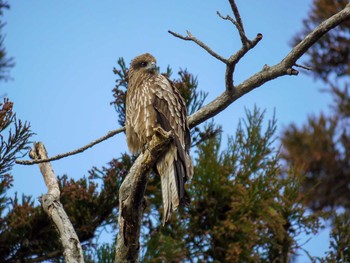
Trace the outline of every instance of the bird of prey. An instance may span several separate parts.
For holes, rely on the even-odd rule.
[[[192,163],[189,155],[190,141],[190,134],[186,116],[187,112],[186,106],[184,100],[177,89],[168,78],[158,73],[156,65],[156,60],[151,54],[147,53],[136,57],[132,60],[128,74],[128,88],[126,96],[126,133],[128,148],[134,154],[140,153],[151,139],[156,127],[160,127],[166,131],[172,131],[174,139],[164,153],[158,160],[156,164],[155,171],[160,175],[164,210],[163,219],[163,226],[168,219],[170,215],[179,205],[188,203],[189,198],[185,190],[185,182],[192,177],[193,171]]]

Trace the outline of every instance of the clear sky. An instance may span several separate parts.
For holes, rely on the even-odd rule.
[[[9,55],[15,57],[16,65],[10,73],[14,80],[1,83],[1,94],[6,93],[14,104],[14,109],[20,119],[29,121],[36,135],[33,140],[44,142],[50,156],[78,148],[118,127],[116,111],[110,104],[116,77],[112,71],[119,57],[124,57],[127,65],[134,56],[149,51],[158,59],[158,66],[164,71],[169,64],[175,74],[179,68],[186,68],[198,77],[200,89],[209,93],[207,103],[224,91],[224,65],[193,43],[180,40],[167,33],[169,29],[182,34],[188,30],[226,58],[241,47],[239,36],[230,22],[221,20],[215,13],[219,10],[222,15],[231,14],[228,1],[183,1],[118,1],[114,0],[96,1],[91,0],[61,1],[36,0],[30,1],[10,0],[11,9],[5,12],[4,20],[7,24],[3,30],[6,34],[5,45]],[[312,0],[283,1],[273,0],[237,0],[248,38],[253,38],[260,32],[265,38],[237,65],[234,82],[238,84],[265,66],[277,64],[291,49],[289,44],[293,36],[300,31],[303,18],[307,16]],[[292,122],[301,125],[309,115],[328,110],[330,99],[327,94],[320,93],[321,83],[315,83],[306,73],[274,80],[244,96],[215,118],[216,123],[221,124],[225,134],[231,134],[235,131],[238,120],[244,117],[244,108],[252,109],[254,105],[267,110],[267,117],[271,117],[275,108],[280,130]],[[65,174],[76,179],[82,177],[93,166],[100,167],[127,150],[124,134],[120,134],[81,154],[51,163],[57,175]],[[13,171],[15,181],[13,190],[36,198],[47,191],[37,166],[30,167],[17,165]],[[324,238],[318,238],[311,247],[313,255],[322,255],[318,252],[329,248]]]

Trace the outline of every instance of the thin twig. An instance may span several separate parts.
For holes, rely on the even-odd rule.
[[[219,60],[226,64],[227,63],[227,59],[226,59],[215,52],[208,46],[198,39],[191,34],[191,32],[187,31],[187,36],[184,36],[175,32],[168,30],[169,33],[176,37],[186,41],[192,41],[194,42],[205,50],[214,57]]]
[[[242,20],[238,9],[236,4],[234,0],[229,0],[230,5],[235,17],[238,24],[243,33],[245,34],[245,32]]]
[[[247,47],[250,42],[248,38],[246,36],[244,30],[238,22],[233,19],[233,18],[228,15],[226,17],[222,16],[220,12],[218,11],[217,10],[217,15],[224,20],[229,20],[237,29],[239,33],[243,47]]]
[[[107,134],[100,138],[95,140],[84,146],[75,150],[61,154],[59,154],[53,157],[45,159],[36,159],[31,161],[25,160],[16,160],[17,165],[18,164],[25,165],[30,165],[47,162],[58,160],[63,158],[66,157],[80,153],[90,148],[99,143],[112,137],[117,134],[122,132],[125,131],[125,127],[121,127],[121,128],[114,130],[108,132]]]
[[[299,64],[295,63],[294,66],[304,69],[309,70],[313,70],[313,68],[312,67]]]

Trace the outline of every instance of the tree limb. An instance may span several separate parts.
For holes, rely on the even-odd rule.
[[[350,19],[350,3],[345,8],[322,23],[306,36],[305,39],[292,49],[290,53],[279,63],[271,67],[266,66],[260,71],[238,85],[234,87],[234,90],[228,89],[215,99],[205,106],[190,116],[189,115],[189,120],[190,129],[200,124],[224,110],[232,103],[242,96],[269,81],[278,77],[286,75],[297,75],[298,71],[292,68],[300,57],[317,41],[330,30],[345,21]],[[226,72],[226,87],[228,82],[232,77],[233,71]]]
[[[82,147],[75,150],[54,156],[54,157],[37,160],[27,161],[29,160],[16,160],[17,165],[18,164],[25,165],[30,165],[47,162],[58,160],[68,156],[74,155],[82,152],[105,140],[106,140],[121,132],[125,131],[125,127],[122,127],[115,130],[110,131],[105,135],[100,138],[97,139]]]
[[[166,132],[160,128],[157,128],[152,138],[145,151],[139,155],[122,184],[119,191],[119,218],[118,220],[119,230],[116,247],[116,262],[139,262],[139,249],[140,247],[139,240],[142,216],[145,205],[143,201],[149,173],[151,169],[161,154],[166,148],[172,139],[171,132]]]
[[[48,215],[55,225],[60,237],[61,242],[64,250],[63,252],[66,262],[71,263],[75,262],[83,263],[84,261],[82,249],[79,239],[67,215],[64,210],[62,205],[59,200],[60,196],[60,192],[57,179],[49,162],[39,163],[39,167],[45,181],[45,183],[49,191],[41,197],[41,202],[44,210]],[[30,153],[30,157],[36,160],[41,159],[47,159],[47,153],[43,143],[39,142],[34,144],[34,147]]]

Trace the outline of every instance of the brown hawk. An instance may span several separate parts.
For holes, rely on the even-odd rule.
[[[136,57],[132,60],[128,75],[128,88],[126,98],[126,133],[128,148],[134,154],[140,153],[151,139],[154,132],[154,128],[160,127],[166,131],[172,131],[174,138],[169,147],[156,163],[156,172],[160,174],[164,209],[163,224],[167,221],[172,210],[174,211],[179,205],[187,202],[188,197],[185,191],[185,182],[192,177],[193,172],[191,160],[189,156],[190,140],[190,133],[186,117],[187,111],[184,100],[178,91],[169,79],[157,72],[156,61],[152,55],[147,53]]]

